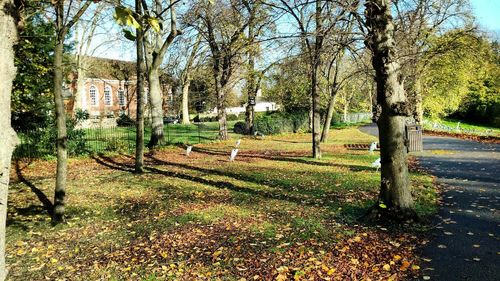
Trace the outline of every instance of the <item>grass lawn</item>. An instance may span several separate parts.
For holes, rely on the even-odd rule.
[[[379,156],[358,150],[348,150],[342,145],[348,143],[369,143],[374,139],[353,128],[331,131],[330,142],[322,146],[324,158],[319,161],[309,158],[311,136],[307,134],[293,134],[267,137],[261,140],[243,138],[236,162],[227,161],[235,140],[195,145],[191,156],[185,157],[183,147],[171,146],[146,157],[147,166],[145,175],[133,175],[133,158],[127,155],[103,156],[71,160],[67,196],[68,223],[51,228],[49,217],[38,197],[53,197],[55,161],[38,161],[31,163],[15,163],[12,173],[12,184],[9,195],[7,239],[7,261],[10,267],[9,280],[183,280],[297,280],[398,279],[419,275],[417,245],[423,241],[416,227],[408,233],[388,226],[365,225],[356,221],[377,195],[380,175],[369,165]],[[431,177],[414,172],[411,176],[417,208],[422,216],[436,212],[437,199]]]
[[[477,135],[484,135],[495,136],[500,137],[500,128],[482,124],[476,124],[459,120],[453,119],[444,119],[439,121],[425,120],[427,121],[424,125],[424,129],[438,131],[448,131],[441,128],[434,128],[433,126],[434,122],[441,125],[452,129],[452,132],[468,134]],[[459,126],[460,130],[456,130],[457,126]]]

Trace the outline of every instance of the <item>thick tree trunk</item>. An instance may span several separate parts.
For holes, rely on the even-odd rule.
[[[63,57],[64,35],[59,35],[56,41],[54,56],[54,95],[57,135],[56,145],[57,155],[56,182],[54,198],[54,206],[52,220],[54,224],[64,222],[67,182],[67,160],[68,156],[67,149],[67,138],[66,115],[62,90],[63,76],[63,70],[62,61]]]
[[[190,73],[186,73],[186,77],[182,88],[182,124],[186,124],[184,125],[190,124],[189,111],[189,92],[190,84],[191,80]]]
[[[326,143],[328,139],[329,133],[334,112],[335,107],[336,95],[337,91],[336,89],[332,89],[332,91],[330,99],[328,106],[327,114],[325,119],[321,137],[321,141],[322,143]]]
[[[14,54],[13,47],[17,40],[17,35],[16,24],[14,18],[15,9],[13,0],[0,0],[0,36],[2,39],[0,41],[0,130],[2,133],[0,140],[0,281],[5,280],[7,275],[5,259],[5,238],[6,228],[8,192],[11,159],[12,153],[18,141],[15,131],[11,128],[11,100],[12,82],[16,75],[16,69],[14,65]]]
[[[144,90],[144,78],[145,74],[144,53],[143,39],[144,41],[143,31],[140,29],[136,29],[136,46],[137,58],[136,67],[137,77],[136,98],[137,102],[136,119],[136,140],[135,163],[135,173],[143,173],[144,159]],[[141,0],[135,0],[136,13],[142,14]]]
[[[164,125],[163,120],[163,113],[162,94],[161,87],[160,83],[159,70],[155,68],[151,68],[148,74],[149,92],[150,103],[152,122],[152,131],[150,140],[147,147],[152,148],[158,145],[163,139],[163,129]]]
[[[400,219],[414,218],[413,202],[410,189],[408,171],[407,150],[405,138],[405,119],[411,112],[404,88],[399,79],[400,66],[396,58],[390,2],[385,0],[371,0],[366,3],[366,10],[367,24],[369,28],[369,38],[366,42],[368,47],[372,50],[372,65],[376,72],[377,94],[377,104],[382,109],[377,123],[380,137],[381,171],[381,188],[379,198],[379,203],[383,203],[387,208],[382,208],[383,212],[389,217]]]

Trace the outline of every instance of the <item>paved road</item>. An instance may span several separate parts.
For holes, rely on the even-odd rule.
[[[425,262],[422,268],[426,280],[478,280],[483,281],[500,280],[500,159],[500,144],[484,144],[473,141],[444,137],[424,136],[424,152],[416,153],[422,167],[426,169],[436,176],[438,183],[443,184],[442,205],[435,220],[434,239],[423,249],[423,257],[430,261]],[[379,135],[376,126],[372,125],[360,128],[360,130],[373,135]]]

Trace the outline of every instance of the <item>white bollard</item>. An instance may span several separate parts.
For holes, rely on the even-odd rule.
[[[241,139],[238,139],[236,143],[236,146],[234,147],[238,148],[239,147],[241,143]]]
[[[187,146],[186,151],[186,156],[189,156],[192,150],[192,146]]]
[[[376,169],[377,173],[378,171],[381,167],[381,158],[379,158],[375,160],[371,165],[371,167],[377,168]]]
[[[372,155],[377,146],[377,142],[372,142],[369,148],[370,155],[371,153]]]
[[[232,161],[234,161],[236,157],[239,150],[240,149],[232,149],[231,155],[229,160]]]

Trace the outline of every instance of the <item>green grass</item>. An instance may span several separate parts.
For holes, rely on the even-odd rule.
[[[412,262],[415,258],[414,234],[407,235],[396,230],[385,233],[369,225],[362,225],[355,220],[372,205],[378,193],[380,174],[369,166],[378,155],[368,155],[366,151],[348,150],[342,146],[347,143],[370,143],[373,139],[354,128],[332,130],[329,142],[322,145],[324,157],[320,160],[310,159],[310,134],[294,134],[268,136],[262,140],[243,138],[236,162],[227,161],[235,140],[198,144],[190,157],[184,156],[181,148],[173,147],[157,151],[152,157],[146,157],[146,173],[139,175],[130,173],[134,159],[127,154],[113,158],[96,156],[99,160],[84,158],[70,160],[67,196],[68,224],[50,227],[50,220],[34,193],[24,184],[14,179],[9,195],[7,241],[7,259],[10,266],[10,280],[70,279],[75,280],[161,280],[234,279],[259,277],[266,280],[276,278],[278,268],[290,268],[307,276],[319,276],[319,271],[338,267],[335,277],[340,278],[363,272],[373,279],[386,279],[396,272],[373,271],[371,266],[382,267],[381,261],[397,254]],[[430,176],[413,172],[411,178],[418,214],[429,216],[436,212],[437,198]],[[50,197],[54,184],[54,161],[36,161],[21,172],[37,188]],[[387,240],[396,240],[403,245],[399,249],[386,248]],[[352,264],[353,258],[360,261],[359,268]],[[365,273],[364,268],[365,262],[371,265]]]
[[[481,124],[477,124],[466,121],[459,120],[455,119],[447,118],[446,119],[436,120],[427,120],[424,126],[424,129],[431,130],[435,130],[439,131],[444,129],[434,128],[433,125],[435,123],[443,125],[453,129],[452,132],[462,133],[476,135],[485,135],[500,136],[500,128],[494,127],[489,125]],[[457,130],[457,125],[459,125],[460,130]]]

